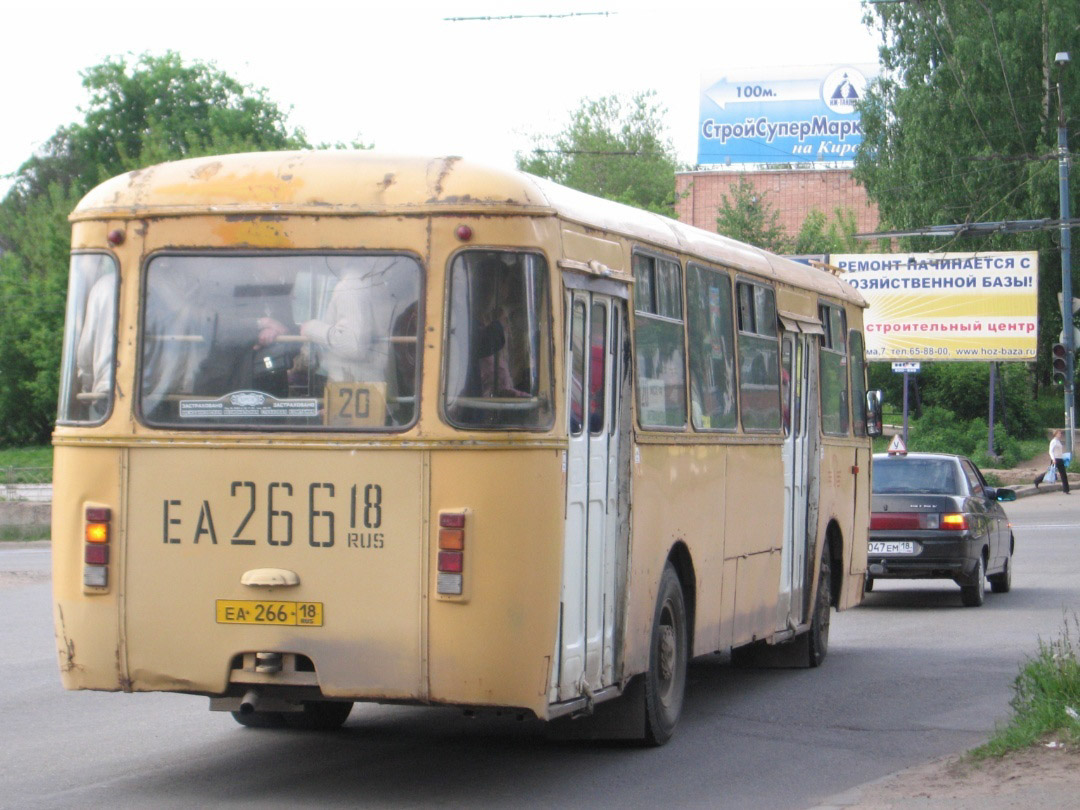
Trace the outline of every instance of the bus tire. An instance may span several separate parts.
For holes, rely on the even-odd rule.
[[[255,712],[243,713],[239,711],[233,711],[231,714],[234,720],[239,724],[246,727],[255,728],[280,728],[284,726],[283,714],[280,712]]]
[[[831,563],[827,548],[822,552],[819,572],[817,592],[810,628],[808,632],[808,663],[811,668],[819,667],[828,653],[829,628],[831,617]]]
[[[286,726],[295,729],[325,731],[336,730],[344,724],[353,707],[353,701],[304,701],[302,712],[287,712],[282,714]]]
[[[680,582],[673,566],[669,562],[665,566],[661,581],[653,620],[649,652],[649,666],[645,679],[645,738],[648,745],[659,746],[667,742],[671,737],[680,717],[685,695],[688,659],[688,632],[684,597]]]

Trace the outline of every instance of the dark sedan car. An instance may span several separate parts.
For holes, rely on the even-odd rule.
[[[1006,514],[998,502],[1016,500],[1013,490],[989,486],[976,466],[967,458],[945,454],[911,453],[900,455],[874,454],[873,461],[873,489],[866,590],[871,591],[875,579],[948,578],[959,584],[964,606],[983,605],[986,578],[996,594],[1010,591],[1014,540]]]

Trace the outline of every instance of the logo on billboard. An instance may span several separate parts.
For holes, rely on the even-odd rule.
[[[864,96],[867,83],[866,77],[859,71],[852,67],[846,66],[835,70],[827,76],[822,85],[822,101],[834,112],[847,115],[855,114],[855,104]]]

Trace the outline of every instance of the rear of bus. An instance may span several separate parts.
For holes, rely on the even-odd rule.
[[[556,434],[552,331],[559,316],[553,301],[553,260],[542,247],[554,226],[535,211],[527,218],[492,203],[461,205],[461,199],[513,201],[520,190],[451,172],[452,164],[281,154],[185,161],[113,179],[89,194],[76,209],[55,455],[53,522],[55,627],[63,684],[70,689],[182,692],[210,696],[213,708],[276,721],[335,726],[355,700],[512,707],[545,716],[560,600],[565,438]]]

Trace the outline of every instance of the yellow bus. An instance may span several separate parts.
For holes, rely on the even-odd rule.
[[[689,658],[718,651],[756,652],[815,667],[826,654],[830,611],[856,605],[863,595],[875,398],[866,391],[860,295],[830,274],[664,218],[511,171],[486,168],[457,158],[407,159],[360,152],[236,154],[164,164],[109,180],[85,196],[75,211],[55,453],[53,518],[54,610],[60,672],[65,688],[201,694],[245,725],[332,728],[344,722],[354,701],[508,709],[546,721],[612,711],[626,733],[657,745],[670,737],[681,712]]]

